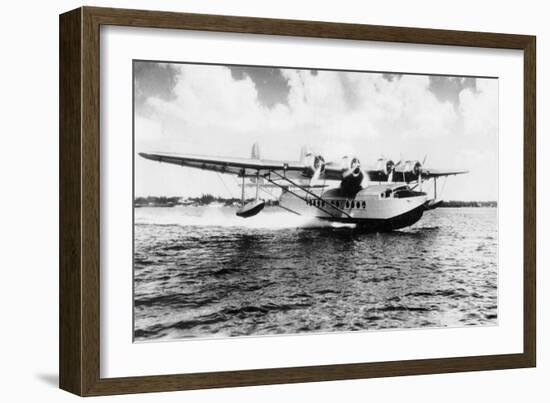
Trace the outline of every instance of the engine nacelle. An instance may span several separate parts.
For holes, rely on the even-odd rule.
[[[304,162],[306,167],[304,172],[305,176],[309,177],[313,177],[317,172],[317,176],[325,171],[325,159],[320,155],[307,154],[304,158]]]
[[[417,160],[414,164],[412,173],[417,176],[421,174],[422,172],[422,164],[418,161]]]
[[[395,166],[395,164],[393,160],[381,158],[377,160],[376,166],[376,170],[381,173],[385,174],[386,176],[390,174]]]
[[[346,175],[359,175],[361,172],[361,164],[359,159],[355,157],[350,157],[346,156],[342,158],[341,168],[345,176]]]
[[[407,183],[411,182],[418,181],[420,176],[423,174],[423,168],[422,163],[416,160],[408,160],[407,162],[406,160],[400,169],[399,167],[395,173],[395,180],[401,182],[407,182]]]
[[[406,161],[404,169],[405,172],[410,174],[416,177],[421,174],[422,170],[422,165],[419,161],[415,160],[411,161]]]
[[[342,160],[342,178],[341,182],[340,187],[345,194],[354,195],[360,190],[362,189],[361,185],[364,177],[364,173],[361,169],[361,164],[359,159],[355,157],[344,157]]]

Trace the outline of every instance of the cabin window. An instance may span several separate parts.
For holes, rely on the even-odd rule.
[[[366,207],[366,203],[364,200],[362,203],[362,208],[365,209]]]
[[[349,208],[350,207],[349,202],[350,201],[346,201],[345,206],[347,208]]]

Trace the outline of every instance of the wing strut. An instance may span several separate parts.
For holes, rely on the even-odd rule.
[[[246,173],[244,169],[242,171],[242,185],[241,208],[237,209],[236,215],[245,218],[251,217],[259,213],[265,206],[265,200],[258,200],[259,182],[258,178],[259,172],[256,176],[257,179],[256,184],[256,192],[255,199],[247,204],[245,198],[245,183]]]
[[[259,174],[259,170],[256,175],[256,194],[255,199],[258,200],[259,190],[260,179]]]
[[[245,178],[244,171],[243,169],[242,182],[241,201],[241,205],[244,206],[245,204]]]

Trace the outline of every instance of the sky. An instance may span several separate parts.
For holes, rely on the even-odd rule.
[[[253,143],[258,142],[262,159],[298,160],[302,146],[330,161],[338,161],[345,155],[358,157],[364,167],[373,167],[379,157],[395,160],[424,160],[427,168],[470,170],[469,174],[449,178],[443,188],[443,179],[438,182],[438,196],[448,200],[498,200],[498,78],[483,78],[341,71],[245,66],[235,66],[135,61],[134,67],[135,196],[198,196],[207,193],[223,197],[237,197],[241,194],[235,177],[154,162],[138,157],[137,152],[158,151],[232,157],[249,157]]]

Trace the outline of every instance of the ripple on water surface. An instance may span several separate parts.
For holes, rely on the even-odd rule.
[[[426,213],[419,223],[405,230],[384,234],[369,234],[349,226],[334,226],[324,222],[309,221],[291,214],[268,209],[252,219],[242,220],[227,208],[141,208],[135,210],[134,268],[134,336],[137,341],[199,337],[220,337],[294,333],[489,325],[497,325],[497,210],[489,208],[440,209]]]

